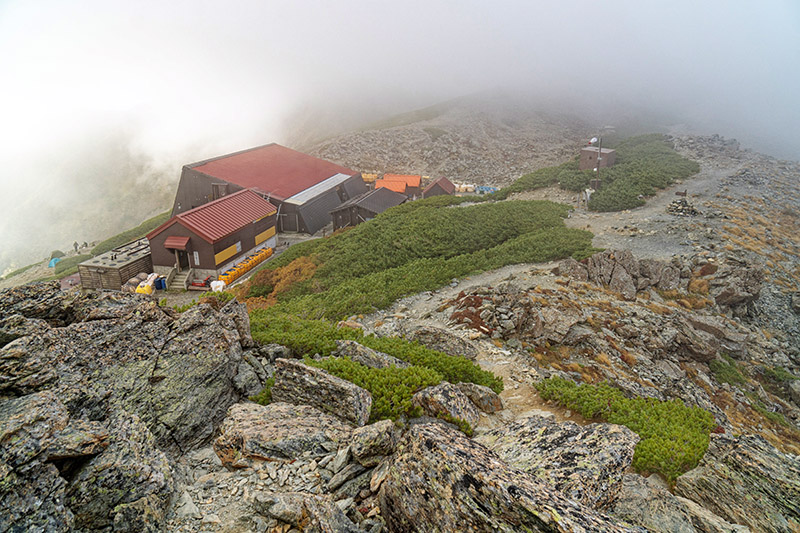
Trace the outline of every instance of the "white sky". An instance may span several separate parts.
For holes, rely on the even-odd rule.
[[[44,231],[53,221],[46,209],[69,213],[69,202],[85,180],[126,178],[106,170],[115,165],[106,152],[110,142],[130,161],[141,162],[150,174],[168,172],[176,181],[182,163],[283,138],[285,121],[301,106],[395,111],[430,105],[449,98],[501,86],[568,94],[578,102],[602,96],[675,114],[676,122],[688,122],[778,156],[800,159],[800,1],[782,1],[500,1],[212,1],[0,0],[0,187],[0,248],[12,250],[27,238],[19,228],[26,222]],[[51,197],[42,208],[41,195]]]

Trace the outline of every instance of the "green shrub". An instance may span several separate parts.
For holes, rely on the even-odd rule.
[[[84,254],[65,258],[60,261],[55,265],[54,272],[55,275],[61,277],[67,276],[76,273],[78,264],[91,258],[91,255]]]
[[[55,258],[61,258],[65,256],[64,252],[60,250],[53,250],[50,255],[51,260]]]
[[[633,460],[633,467],[642,473],[657,472],[664,476],[671,484],[683,473],[697,466],[708,447],[710,431],[716,426],[710,413],[698,407],[688,407],[681,400],[661,401],[650,398],[625,398],[621,391],[605,383],[599,385],[577,384],[558,377],[545,379],[535,386],[544,400],[552,400],[580,413],[584,418],[604,420],[611,423],[624,425],[639,435],[641,439],[636,448]]]
[[[3,275],[2,279],[6,280],[23,273],[33,267],[37,265],[39,263],[33,263],[35,264],[30,264],[10,272],[4,276]]]
[[[259,404],[264,405],[270,404],[272,400],[271,395],[271,390],[275,382],[275,378],[271,377],[266,381],[263,389],[257,394],[248,398],[252,401]]]
[[[452,356],[425,347],[417,343],[398,338],[385,338],[364,335],[361,331],[348,328],[339,328],[334,324],[325,320],[314,320],[295,316],[285,312],[281,306],[251,311],[251,334],[256,341],[262,344],[277,343],[288,347],[298,354],[328,356],[337,348],[336,340],[354,340],[370,348],[390,355],[414,365],[431,369],[451,383],[470,382],[489,387],[499,394],[503,389],[503,383],[501,378],[495,376],[464,357]]]
[[[367,367],[351,360],[347,357],[331,357],[322,360],[305,359],[306,364],[322,369],[369,391],[372,396],[372,407],[370,413],[370,422],[386,419],[396,420],[401,417],[419,417],[422,411],[411,403],[412,396],[421,389],[442,382],[442,376],[435,371],[425,367],[413,366],[406,368],[391,367],[378,369]]]
[[[745,377],[740,371],[734,360],[730,356],[722,354],[723,360],[721,361],[717,359],[709,362],[709,368],[719,383],[727,383],[733,385],[740,385],[746,383],[747,379]]]

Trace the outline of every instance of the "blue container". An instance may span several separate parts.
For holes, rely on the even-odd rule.
[[[166,281],[164,277],[157,277],[154,284],[156,290],[166,290]]]

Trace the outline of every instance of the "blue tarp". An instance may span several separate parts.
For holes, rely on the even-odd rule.
[[[61,258],[55,258],[51,259],[48,265],[49,268],[54,268],[59,261],[61,261]]]

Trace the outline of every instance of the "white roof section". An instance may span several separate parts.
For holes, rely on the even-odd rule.
[[[330,177],[288,198],[285,203],[300,205],[328,190],[342,183],[351,177],[351,175],[338,173]]]

